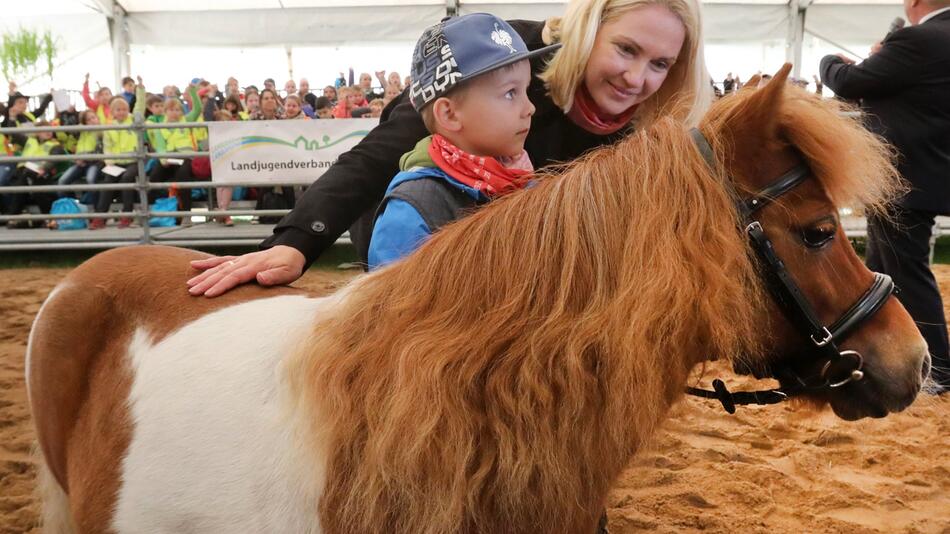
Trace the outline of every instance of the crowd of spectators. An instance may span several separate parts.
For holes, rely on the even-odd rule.
[[[729,72],[722,82],[718,83],[713,80],[709,80],[712,86],[717,99],[737,91],[745,85],[739,76]],[[789,83],[807,90],[809,85],[808,79],[793,77],[789,77]],[[819,95],[823,95],[823,84],[817,75],[813,75],[814,92]],[[758,86],[765,85],[771,78],[772,75],[760,72],[755,75],[758,80]]]
[[[187,125],[202,122],[237,120],[322,120],[338,118],[378,118],[387,104],[402,93],[409,81],[395,72],[362,73],[355,84],[351,70],[348,83],[343,73],[331,84],[314,94],[307,79],[288,80],[279,91],[273,78],[265,79],[260,89],[255,85],[241,86],[236,78],[229,77],[222,89],[207,80],[194,77],[183,90],[174,85],[147,89],[141,79],[124,78],[117,95],[108,87],[98,86],[93,92],[87,74],[82,87],[80,104],[57,110],[50,122],[44,118],[52,101],[52,92],[33,99],[19,92],[15,83],[10,82],[8,104],[0,104],[2,127],[115,124],[132,124],[134,114],[140,114],[150,123],[182,123],[182,127],[147,131],[146,141],[150,152],[168,153],[169,157],[150,160],[145,166],[150,182],[185,182],[211,179],[208,158],[175,158],[173,152],[207,151],[207,129]],[[116,158],[46,163],[0,164],[0,186],[134,183],[138,174],[137,161],[127,156],[137,148],[137,134],[129,129],[100,132],[50,132],[0,135],[0,151],[3,155],[38,157],[57,154],[115,154]],[[263,208],[293,207],[293,188],[234,190],[230,188],[216,188],[218,209],[227,210],[235,193],[246,192]],[[57,197],[76,196],[69,192],[53,193],[0,193],[0,213],[18,215],[31,204],[47,214]],[[139,193],[130,191],[80,193],[78,199],[88,211],[107,212],[115,200],[121,200],[122,212],[131,212]],[[172,189],[169,193],[177,196],[180,211],[190,211],[193,194],[190,189]],[[108,222],[104,218],[90,219],[90,229],[103,228]],[[34,225],[26,221],[9,221],[6,226],[14,229]],[[276,204],[260,205],[260,199],[275,195],[282,200]],[[115,221],[118,227],[127,227],[137,223],[131,219],[123,217]],[[226,225],[234,224],[229,216],[216,221]],[[190,225],[190,218],[184,217],[178,223]],[[161,193],[152,193],[150,202]]]

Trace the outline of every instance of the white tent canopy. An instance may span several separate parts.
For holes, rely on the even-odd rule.
[[[8,31],[17,27],[48,28],[61,40],[61,63],[76,59],[94,66],[101,78],[107,61],[116,80],[131,73],[130,57],[146,59],[148,52],[171,47],[216,50],[231,48],[246,50],[258,47],[286,48],[312,47],[334,50],[340,47],[393,42],[409,48],[424,28],[450,13],[492,12],[506,18],[542,19],[563,13],[565,1],[545,0],[347,0],[229,0],[225,2],[206,0],[45,0],[5,5],[0,30]],[[787,2],[767,0],[704,1],[704,30],[708,53],[720,46],[760,44],[770,63],[779,47],[799,68],[804,41],[809,39],[846,49],[856,45],[859,54],[866,53],[866,46],[882,38],[893,18],[903,15],[900,0],[791,0]],[[202,63],[192,57],[185,62],[190,72]]]

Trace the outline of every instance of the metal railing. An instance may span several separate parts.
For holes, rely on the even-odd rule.
[[[155,230],[147,224],[151,217],[177,217],[198,216],[210,218],[228,216],[284,216],[290,209],[257,210],[253,209],[214,209],[209,193],[208,211],[169,211],[153,212],[149,203],[149,191],[175,188],[185,190],[224,187],[250,187],[301,186],[299,183],[264,181],[235,184],[225,184],[209,181],[167,182],[149,182],[145,167],[148,160],[154,158],[177,158],[188,159],[210,155],[208,151],[171,152],[161,153],[147,151],[145,140],[146,131],[179,128],[207,128],[207,123],[147,123],[141,115],[135,115],[132,124],[125,125],[26,126],[0,129],[2,135],[18,134],[22,135],[48,132],[135,131],[137,139],[135,152],[112,154],[70,154],[27,157],[19,156],[0,156],[0,165],[16,165],[27,162],[101,161],[110,160],[126,161],[133,160],[137,166],[135,183],[0,186],[0,195],[23,193],[60,193],[89,191],[108,192],[133,190],[138,192],[136,207],[131,212],[113,211],[102,213],[89,212],[53,215],[32,213],[12,214],[0,214],[0,224],[10,221],[40,221],[54,219],[102,219],[127,217],[137,221],[140,234],[131,241],[126,231],[125,237],[112,239],[122,244],[167,242],[154,236]],[[265,235],[238,240],[218,239],[202,240],[201,244],[257,244]],[[26,241],[11,244],[0,243],[0,249],[43,248],[36,243]],[[54,239],[42,239],[43,242],[58,242]],[[68,248],[78,248],[75,241]]]

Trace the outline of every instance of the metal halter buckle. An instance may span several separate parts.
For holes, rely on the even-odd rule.
[[[820,340],[815,339],[815,335],[813,333],[810,337],[811,341],[818,347],[823,347],[832,341],[833,335],[827,327],[822,327],[822,333],[824,337]]]

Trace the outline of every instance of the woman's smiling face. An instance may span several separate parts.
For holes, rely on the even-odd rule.
[[[669,9],[660,5],[648,5],[630,10],[602,25],[599,29],[584,74],[584,85],[598,107],[608,115],[619,115],[653,95],[662,85],[679,55],[685,40],[686,30],[681,20]]]

